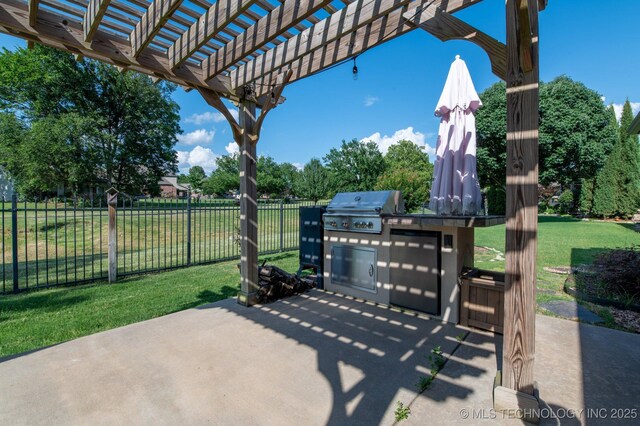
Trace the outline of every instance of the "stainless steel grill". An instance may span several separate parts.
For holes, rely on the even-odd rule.
[[[327,212],[324,216],[324,230],[370,233],[380,234],[382,230],[382,217],[391,215],[404,213],[404,202],[400,191],[372,191],[370,192],[356,192],[340,193],[335,196],[327,207]]]

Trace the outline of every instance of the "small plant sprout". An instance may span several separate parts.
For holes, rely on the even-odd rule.
[[[434,378],[442,367],[443,367],[446,360],[442,354],[441,346],[437,346],[431,350],[431,354],[428,358],[431,364],[431,373]]]
[[[415,386],[418,392],[421,393],[425,391],[430,385],[433,380],[433,376],[428,377],[424,376],[421,376]]]
[[[461,333],[455,337],[458,342],[462,342],[463,341],[465,337],[465,333]]]
[[[399,401],[397,401],[397,407],[394,413],[395,415],[395,421],[398,422],[405,420],[409,417],[411,411],[409,407],[405,407],[403,403]]]

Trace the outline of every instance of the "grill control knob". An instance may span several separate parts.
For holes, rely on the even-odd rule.
[[[368,227],[366,228],[372,229],[374,225],[373,222],[369,221],[371,222],[368,222],[366,226]]]
[[[348,229],[349,227],[349,223],[347,221],[343,221],[342,223],[342,227],[345,229]]]

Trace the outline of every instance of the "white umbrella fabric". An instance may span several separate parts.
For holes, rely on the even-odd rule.
[[[452,64],[442,93],[434,114],[441,118],[436,151],[436,160],[434,166],[434,177],[431,190],[429,209],[440,215],[475,215],[480,212],[482,198],[477,176],[476,153],[476,133],[474,112],[483,105],[475,89],[465,62],[458,55]]]

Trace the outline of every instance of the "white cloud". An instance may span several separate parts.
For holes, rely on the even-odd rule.
[[[206,173],[209,173],[215,169],[217,164],[217,155],[210,149],[198,145],[190,151],[177,151],[178,166],[181,170],[196,166],[202,166]]]
[[[614,104],[616,103],[612,104],[616,115],[617,120],[620,121],[624,104]],[[640,102],[630,102],[632,110],[634,117],[640,110]]]
[[[184,120],[186,124],[187,123],[198,125],[201,125],[205,123],[212,122],[218,123],[227,121],[226,119],[220,112],[214,111],[209,111],[201,114],[194,114]],[[232,107],[229,111],[236,121],[240,120],[239,119],[238,110]]]
[[[303,170],[304,166],[304,164],[297,162],[295,162],[291,164],[295,167],[297,168],[295,169],[302,170]]]
[[[239,147],[237,143],[233,141],[232,140],[225,148],[226,152],[231,155],[237,153],[239,153]]]
[[[379,101],[380,100],[378,97],[369,95],[370,96],[366,96],[364,100],[364,105],[365,107],[369,107],[373,105]]]
[[[178,142],[188,145],[203,145],[210,144],[213,140],[215,134],[215,130],[209,131],[203,129],[199,129],[192,132],[177,136]]]
[[[367,137],[361,139],[361,142],[368,142],[370,141],[376,143],[383,154],[386,154],[390,146],[401,140],[408,140],[421,147],[424,147],[425,152],[431,156],[435,154],[435,148],[434,148],[426,143],[426,139],[432,137],[431,133],[426,135],[420,132],[414,130],[412,126],[397,131],[391,136],[386,135],[382,136],[379,131]]]

